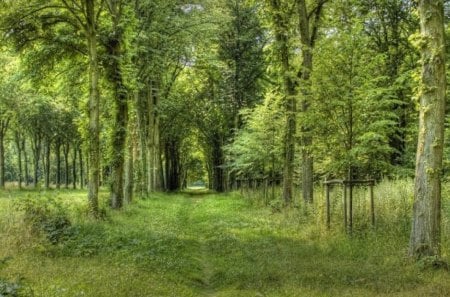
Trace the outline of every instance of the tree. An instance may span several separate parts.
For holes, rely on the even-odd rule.
[[[268,0],[268,2],[271,13],[276,44],[276,50],[281,68],[281,75],[282,75],[285,112],[284,142],[283,179],[283,199],[285,204],[288,205],[293,201],[294,162],[295,156],[295,145],[297,106],[297,100],[296,81],[293,71],[292,59],[290,51],[289,37],[289,18],[286,11],[288,8],[283,4],[281,0]]]
[[[444,13],[444,0],[419,0],[420,28],[420,39],[418,43],[421,53],[422,70],[420,84],[420,108],[419,137],[417,150],[413,216],[412,227],[410,238],[409,255],[416,258],[431,256],[440,256],[441,195],[441,183],[444,133],[446,86]]]
[[[301,108],[302,113],[307,113],[311,104],[310,100],[311,88],[310,78],[313,68],[313,51],[318,35],[320,21],[324,5],[329,0],[318,0],[312,10],[308,12],[305,0],[298,0],[297,5],[299,20],[299,29],[302,58],[302,62],[300,70],[298,74],[302,97]],[[304,200],[311,203],[313,200],[313,173],[313,158],[311,150],[312,144],[312,137],[310,134],[310,126],[305,119],[302,123],[301,133],[302,155],[302,195]]]
[[[314,72],[311,78],[313,101],[311,107],[314,113],[315,124],[312,132],[316,135],[314,147],[317,168],[315,172],[325,176],[354,178],[358,175],[365,176],[380,177],[390,171],[390,155],[389,136],[396,122],[396,115],[392,110],[396,103],[395,94],[390,88],[384,86],[388,84],[389,78],[383,74],[383,67],[386,57],[367,47],[369,39],[364,33],[362,24],[356,16],[347,11],[347,6],[341,5],[333,6],[340,17],[329,23],[325,29],[335,31],[319,41],[314,53],[316,58]]]
[[[12,73],[11,60],[0,56],[0,67],[4,70],[0,79],[0,188],[4,188],[5,184],[5,141],[6,133],[10,125],[11,119],[13,115],[12,110],[14,110],[14,100],[16,100],[17,92],[16,93],[17,86],[17,82],[16,78]]]
[[[112,152],[110,165],[111,169],[111,178],[110,182],[111,190],[111,194],[110,203],[112,208],[121,208],[123,204],[124,188],[125,160],[125,148],[127,132],[128,110],[128,90],[124,82],[123,63],[125,55],[124,41],[126,25],[123,19],[124,11],[126,8],[124,2],[119,0],[108,0],[106,1],[111,20],[111,31],[105,43],[105,47],[107,52],[107,59],[106,64],[107,77],[112,86],[113,95],[115,107],[114,114],[114,119],[111,148]]]
[[[59,47],[51,47],[53,51],[43,51],[50,53],[50,57],[57,60],[67,54],[81,53],[87,55],[89,60],[89,134],[89,189],[88,198],[90,211],[94,216],[98,216],[98,194],[100,171],[100,134],[99,117],[100,113],[99,78],[99,59],[97,51],[98,43],[97,38],[99,27],[99,19],[101,15],[103,0],[99,6],[96,0],[54,0],[45,2],[39,1],[20,1],[8,4],[8,9],[2,21],[5,25],[9,37],[14,39],[16,47],[21,50],[30,45],[39,42],[47,42],[51,40]],[[74,37],[68,39],[66,36]]]
[[[390,87],[394,93],[397,100],[392,109],[397,114],[396,123],[391,132],[389,138],[390,146],[392,147],[390,159],[390,163],[395,166],[408,166],[412,157],[412,153],[408,154],[409,146],[416,148],[415,137],[413,143],[408,142],[408,128],[412,125],[416,125],[416,116],[414,108],[414,102],[410,99],[413,95],[413,89],[414,83],[410,78],[416,66],[416,62],[419,57],[417,51],[407,39],[415,32],[418,25],[417,17],[410,13],[414,5],[414,1],[406,0],[372,0],[368,1],[359,1],[355,3],[361,18],[365,20],[364,25],[364,31],[370,39],[367,47],[385,56],[385,65],[380,67],[382,68],[385,76],[390,77],[386,87]]]
[[[227,158],[232,171],[236,172],[237,176],[242,178],[258,178],[270,176],[272,179],[280,175],[281,171],[280,164],[281,164],[282,148],[281,144],[283,139],[281,132],[283,127],[283,111],[281,108],[278,96],[269,91],[262,104],[258,104],[255,108],[251,109],[242,110],[241,115],[245,124],[237,133],[234,138],[232,143],[226,146]]]

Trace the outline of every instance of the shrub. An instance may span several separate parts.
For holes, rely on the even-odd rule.
[[[53,244],[56,244],[65,240],[71,235],[71,223],[65,210],[60,201],[50,197],[27,197],[27,198],[16,201],[16,208],[24,212],[24,220],[26,224],[30,226],[33,233],[40,234],[44,234],[48,241]]]

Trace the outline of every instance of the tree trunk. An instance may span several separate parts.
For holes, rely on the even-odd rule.
[[[34,187],[37,187],[39,179],[39,164],[41,153],[41,138],[39,135],[35,135],[33,141],[32,149],[33,153],[34,161],[34,172],[33,183]]]
[[[125,176],[124,198],[127,203],[131,203],[133,199],[134,178],[133,169],[134,165],[135,147],[135,142],[133,138],[131,137],[132,133],[129,133],[128,142],[128,152],[126,157]],[[131,131],[131,125],[129,125]]]
[[[138,166],[137,187],[137,191],[143,197],[147,196],[148,192],[148,175],[147,152],[147,141],[149,124],[148,115],[148,106],[147,102],[148,94],[148,86],[145,88],[137,92],[135,101],[136,107],[137,124],[139,139],[139,162]]]
[[[60,189],[61,183],[61,145],[60,140],[57,140],[55,147],[56,161],[56,188],[59,189]]]
[[[410,239],[409,256],[417,258],[432,256],[440,256],[441,190],[442,159],[443,155],[446,87],[444,15],[444,0],[419,0],[420,30],[422,39],[421,46],[422,66],[420,96],[420,110],[419,133],[416,161],[414,205],[412,227]]]
[[[146,143],[147,145],[146,149],[147,173],[147,183],[146,181],[147,189],[147,193],[154,191],[155,187],[154,183],[155,169],[156,165],[154,156],[155,156],[155,143],[154,135],[156,111],[153,93],[153,83],[149,81],[147,97],[148,115],[148,134]]]
[[[84,170],[83,155],[83,151],[80,146],[78,153],[79,157],[79,170],[80,184],[80,188],[83,189],[84,187],[85,182],[84,179]]]
[[[284,130],[284,150],[283,173],[283,196],[284,204],[287,205],[291,204],[293,197],[293,184],[294,172],[295,150],[296,119],[297,107],[295,85],[292,79],[289,52],[288,22],[283,14],[281,4],[279,0],[271,0],[270,2],[271,6],[274,11],[273,18],[275,33],[279,57],[283,74],[285,118],[286,118]]]
[[[165,163],[166,167],[165,171],[166,179],[165,177],[166,183],[166,191],[176,191],[180,189],[180,161],[179,148],[180,142],[176,139],[171,139],[164,142],[165,152]]]
[[[86,6],[86,18],[87,22],[86,27],[86,33],[89,57],[89,81],[90,85],[89,94],[89,189],[88,198],[90,211],[96,218],[98,215],[98,196],[100,169],[100,141],[99,137],[100,133],[99,122],[99,103],[100,99],[98,82],[99,78],[99,72],[97,50],[97,39],[96,16],[94,6],[95,0],[85,0]]]
[[[30,174],[29,176],[28,158],[28,154],[26,148],[26,141],[24,137],[22,141],[22,145],[24,156],[24,161],[25,183],[26,186],[29,186]]]
[[[154,191],[160,191],[163,187],[167,188],[167,184],[163,185],[161,175],[163,175],[160,157],[161,157],[159,123],[159,115],[158,111],[159,99],[159,84],[155,81],[151,81],[149,87],[149,91],[147,99],[148,113],[149,124],[148,131],[149,134],[147,139],[147,159],[148,181],[147,183],[149,192]]]
[[[5,119],[0,121],[0,188],[4,189],[5,185],[5,156],[4,141],[5,135],[9,125],[9,119]]]
[[[65,180],[65,188],[68,189],[69,187],[69,178],[70,174],[69,167],[69,157],[70,145],[67,143],[66,142],[63,146],[64,163],[65,169],[64,171],[65,175],[64,174]]]
[[[22,142],[21,138],[20,133],[16,131],[15,134],[15,142],[17,150],[18,156],[17,154],[18,160],[18,188],[20,189],[22,188],[23,178],[22,153],[22,149],[21,142]]]
[[[49,140],[46,141],[45,152],[44,164],[45,178],[45,188],[48,189],[50,188],[50,164],[51,148],[51,144]]]
[[[122,72],[120,66],[120,62],[122,58],[123,54],[121,47],[122,45],[122,35],[120,30],[118,27],[118,21],[115,17],[114,30],[115,34],[108,42],[108,53],[111,58],[108,65],[108,77],[113,86],[115,105],[115,119],[112,143],[112,147],[113,153],[111,161],[111,195],[110,200],[112,208],[118,209],[123,206],[124,182],[124,171],[126,135],[127,129],[128,105],[127,101],[128,97],[126,88],[123,82]]]
[[[302,58],[302,65],[299,73],[300,85],[300,91],[302,96],[301,111],[304,115],[304,119],[302,122],[301,132],[302,172],[302,195],[305,202],[313,203],[313,189],[314,191],[313,176],[314,172],[313,167],[313,158],[311,150],[313,139],[312,139],[310,123],[308,123],[306,113],[308,112],[310,104],[311,84],[310,79],[313,66],[313,52],[323,6],[327,0],[319,0],[315,8],[314,13],[308,13],[305,0],[297,0],[297,5],[299,20],[299,27]]]
[[[211,151],[212,181],[212,189],[218,192],[225,192],[225,174],[223,166],[224,162],[224,157],[222,149],[222,142],[219,135],[213,135],[213,141],[211,144]]]
[[[137,127],[136,118],[130,109],[129,114],[128,128],[127,143],[127,151],[125,163],[125,170],[124,193],[124,199],[126,203],[131,203],[133,199],[134,189],[134,160],[137,155],[137,148],[138,144],[137,135]]]
[[[77,150],[77,145],[74,144],[73,148],[72,165],[72,185],[73,189],[76,189],[77,177],[77,165],[76,167],[77,154],[78,148]]]
[[[4,189],[5,185],[5,167],[4,148],[4,135],[3,128],[0,124],[0,188],[3,189]]]

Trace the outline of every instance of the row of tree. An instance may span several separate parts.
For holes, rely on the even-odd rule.
[[[293,200],[293,187],[300,185],[304,202],[313,202],[313,183],[321,178],[344,177],[351,179],[369,175],[377,178],[413,175],[418,131],[418,98],[424,94],[420,72],[420,54],[431,43],[433,53],[441,47],[419,33],[419,15],[430,14],[428,6],[439,13],[442,29],[445,21],[444,1],[376,0],[264,0],[205,0],[190,2],[179,0],[49,0],[1,1],[1,25],[4,41],[1,54],[3,71],[0,81],[0,185],[4,186],[6,169],[11,179],[21,181],[32,164],[35,186],[42,180],[45,186],[60,185],[64,174],[65,184],[87,181],[89,205],[94,216],[98,214],[98,190],[101,183],[110,185],[110,205],[118,209],[136,193],[144,196],[159,190],[175,191],[196,180],[207,181],[212,190],[223,191],[233,188],[238,178],[283,177],[283,202],[288,206]]]

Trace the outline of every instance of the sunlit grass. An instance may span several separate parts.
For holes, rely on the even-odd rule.
[[[12,282],[19,281],[34,296],[296,296],[450,296],[450,285],[447,271],[425,270],[405,258],[408,241],[412,192],[411,181],[382,182],[375,188],[377,220],[376,229],[371,228],[364,201],[355,202],[355,230],[351,236],[343,232],[339,190],[333,192],[332,226],[328,231],[325,225],[322,189],[318,188],[314,205],[306,207],[299,200],[294,208],[278,210],[272,206],[241,198],[238,193],[228,194],[199,193],[190,191],[178,194],[152,194],[148,199],[138,200],[119,212],[107,209],[107,192],[101,192],[101,205],[106,211],[105,219],[97,222],[86,215],[86,192],[66,190],[43,192],[9,190],[0,193],[0,259],[12,257],[0,270],[0,278]],[[55,245],[32,233],[22,220],[23,213],[16,211],[16,201],[27,197],[37,199],[49,196],[55,197],[65,205],[72,223],[73,233],[69,239]],[[443,229],[448,231],[448,203],[445,199]],[[448,256],[449,246],[448,235],[443,235],[443,253]],[[355,191],[355,201],[365,198],[365,190]]]

